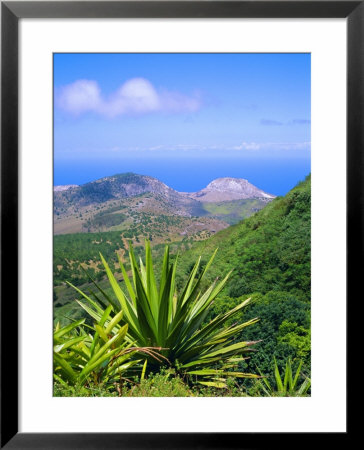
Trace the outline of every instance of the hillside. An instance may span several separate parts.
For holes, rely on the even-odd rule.
[[[180,264],[188,266],[188,261],[193,260],[200,254],[206,259],[216,248],[219,248],[213,267],[210,271],[211,279],[221,275],[230,269],[234,269],[229,285],[230,289],[229,293],[233,298],[252,292],[268,292],[274,283],[274,288],[297,289],[303,297],[310,290],[310,281],[307,275],[310,269],[310,177],[300,183],[285,196],[276,198],[262,209],[251,217],[218,233],[206,241],[195,243],[191,249],[180,257]]]
[[[249,216],[266,205],[274,196],[265,193],[244,180],[225,178],[214,180],[202,191],[195,193],[179,193],[153,177],[128,173],[103,178],[80,186],[72,185],[54,187],[54,234],[64,234],[86,232],[117,231],[129,232],[124,238],[143,239],[150,236],[155,237],[155,229],[151,224],[157,218],[163,217],[177,226],[173,232],[164,231],[166,240],[180,240],[186,235],[193,238],[196,233],[204,232],[205,238],[229,225]],[[148,230],[138,230],[137,224],[147,225]],[[197,228],[195,217],[200,218]]]
[[[206,241],[196,243],[179,257],[179,285],[189,272],[193,263],[200,254],[205,262],[217,247],[218,249],[214,263],[209,270],[207,278],[210,282],[217,277],[221,278],[231,269],[232,274],[225,290],[216,302],[212,313],[209,318],[230,308],[244,299],[252,295],[256,302],[244,312],[244,319],[259,317],[260,321],[255,328],[250,327],[243,333],[246,339],[262,339],[257,351],[248,362],[248,369],[253,370],[258,366],[264,371],[271,371],[273,353],[281,366],[287,357],[303,359],[307,372],[310,368],[310,351],[311,250],[311,180],[308,176],[305,181],[300,183],[284,197],[277,198],[251,217],[218,233]]]
[[[102,203],[110,200],[121,199],[135,196],[150,192],[162,196],[166,199],[177,204],[193,204],[194,202],[184,196],[153,177],[131,173],[124,173],[106,177],[90,182],[80,186],[77,186],[61,191],[59,186],[55,186],[54,205],[56,209],[68,203],[75,207],[87,206],[96,203]]]

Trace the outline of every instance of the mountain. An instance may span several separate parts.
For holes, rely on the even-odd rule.
[[[203,190],[196,192],[178,192],[155,178],[145,175],[139,175],[129,172],[99,179],[85,184],[81,186],[75,185],[55,186],[54,189],[55,204],[62,204],[64,199],[73,206],[86,206],[95,203],[102,203],[114,199],[119,199],[138,196],[147,193],[152,193],[162,197],[168,201],[187,206],[191,208],[198,207],[198,202],[222,202],[245,199],[255,199],[259,198],[272,200],[275,196],[267,193],[258,188],[242,178],[218,178],[212,181]]]
[[[85,232],[114,231],[118,230],[136,232],[139,228],[142,236],[146,229],[137,225],[148,223],[148,234],[153,236],[156,231],[158,221],[174,223],[174,227],[162,229],[159,225],[159,233],[170,230],[173,235],[166,235],[171,239],[181,239],[185,236],[193,236],[206,230],[207,236],[247,217],[263,208],[274,196],[266,193],[243,179],[229,178],[220,178],[211,182],[205,189],[194,193],[178,192],[152,176],[125,173],[99,179],[80,186],[75,185],[59,186],[54,187],[54,234]],[[191,219],[199,217],[199,221]]]
[[[225,177],[213,180],[206,188],[194,193],[188,194],[189,197],[202,202],[218,202],[242,199],[255,199],[257,198],[272,199],[276,197],[259,189],[244,179]]]
[[[131,173],[124,173],[102,178],[85,184],[84,185],[71,187],[67,186],[58,186],[54,189],[55,193],[55,204],[62,203],[63,198],[74,206],[87,206],[96,203],[102,203],[110,200],[127,198],[149,193],[157,194],[170,201],[184,204],[191,203],[190,199],[174,190],[155,178],[148,176]]]
[[[175,201],[187,204],[191,203],[191,199],[201,202],[214,202],[229,201],[241,199],[254,199],[259,198],[272,199],[276,196],[267,193],[256,187],[244,179],[227,177],[215,179],[207,185],[207,187],[197,192],[188,193],[176,191],[157,179],[150,176],[134,174],[135,173],[124,173],[100,179],[80,186],[76,185],[54,186],[54,192],[66,194],[67,199],[74,204],[77,203],[83,206],[94,203],[101,203],[113,199],[117,199],[131,197],[147,193],[151,193],[159,195],[170,201]],[[62,194],[60,196],[54,195],[58,201],[61,198]]]

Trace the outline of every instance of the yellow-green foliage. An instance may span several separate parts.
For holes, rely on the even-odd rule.
[[[170,365],[180,372],[196,379],[202,384],[222,388],[226,387],[226,378],[230,376],[242,378],[256,378],[256,375],[235,370],[237,366],[252,350],[252,345],[256,342],[241,340],[236,342],[234,337],[245,328],[256,323],[258,319],[254,318],[244,323],[237,323],[227,327],[223,325],[250,303],[250,299],[245,300],[230,310],[213,318],[208,324],[203,323],[214,300],[223,288],[229,276],[229,273],[220,281],[216,280],[207,288],[202,288],[202,281],[215,256],[216,250],[203,269],[200,269],[200,257],[196,262],[183,288],[177,292],[175,282],[177,266],[177,259],[171,264],[168,245],[165,249],[159,285],[157,284],[154,273],[150,244],[146,242],[145,266],[141,258],[138,265],[131,244],[129,248],[129,256],[132,275],[132,280],[130,280],[121,261],[120,268],[124,278],[125,290],[124,292],[104,258],[100,255],[114,295],[109,295],[95,283],[99,291],[94,300],[77,288],[75,288],[88,303],[78,302],[94,319],[100,320],[105,307],[111,308],[110,315],[116,315],[123,311],[123,320],[128,326],[128,335],[131,342],[140,347],[160,347],[163,358],[158,361],[152,359],[147,367]]]
[[[61,328],[57,325],[53,337],[54,347],[53,351],[54,369],[54,379],[61,384],[81,387],[91,381],[96,384],[102,383],[111,384],[118,381],[129,371],[141,361],[140,356],[142,354],[154,357],[155,353],[154,349],[142,348],[135,348],[127,337],[128,324],[120,324],[122,316],[122,311],[110,318],[112,307],[108,306],[93,327],[86,326],[85,319],[80,320]]]

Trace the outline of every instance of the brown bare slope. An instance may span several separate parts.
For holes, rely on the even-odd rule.
[[[250,215],[265,206],[274,196],[265,192],[250,184],[247,180],[234,178],[220,178],[213,181],[205,188],[198,192],[192,193],[184,193],[176,191],[157,179],[153,177],[131,173],[125,173],[102,178],[82,185],[55,186],[54,191],[54,234],[62,234],[84,232],[93,232],[117,230],[132,230],[140,223],[148,220],[145,216],[155,217],[162,216],[192,218],[201,217],[201,227],[210,232],[215,232]],[[183,220],[183,230],[191,230],[194,235],[196,224],[191,222],[192,228]],[[228,208],[221,206],[224,201]],[[243,205],[238,201],[248,203]],[[190,235],[191,231],[185,234]]]

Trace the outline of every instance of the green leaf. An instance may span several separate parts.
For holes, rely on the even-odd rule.
[[[55,362],[61,367],[62,371],[67,379],[71,382],[74,383],[77,377],[76,373],[74,372],[72,368],[65,359],[61,357],[58,353],[53,353],[53,357]]]
[[[154,273],[152,259],[151,250],[149,241],[146,241],[145,246],[146,244],[146,280],[147,290],[146,288],[148,298],[150,303],[151,309],[155,322],[159,321],[158,320],[159,306],[159,301],[157,288]]]
[[[200,384],[212,387],[219,388],[227,388],[227,386],[226,384],[222,382],[204,381],[198,381],[200,380],[196,381]]]
[[[277,387],[278,391],[281,392],[285,392],[281,377],[278,368],[277,363],[275,357],[274,359],[274,371]]]
[[[117,338],[114,343],[115,346],[120,346],[121,344],[124,340],[126,336],[128,329],[128,324],[126,324],[122,327],[121,327],[117,334]]]
[[[111,346],[120,338],[120,335],[125,337],[125,332],[124,327],[119,331],[119,333],[114,336],[105,343],[90,359],[85,367],[80,374],[80,378],[83,379],[96,367],[100,364],[96,364],[102,362],[109,356],[111,358],[115,354],[121,350],[119,348],[113,349],[115,350],[108,351]]]
[[[109,322],[105,330],[106,335],[107,334],[111,333],[114,328],[121,320],[123,315],[123,311],[121,311],[115,315],[113,319]]]
[[[187,373],[191,375],[197,375],[201,376],[212,375],[220,375],[222,374],[222,370],[212,369],[200,369],[198,370],[188,371]]]
[[[129,278],[127,274],[124,266],[118,254],[117,255],[119,263],[123,276],[124,282],[128,291],[129,295],[132,300],[134,307],[136,307],[136,296],[131,284]]]
[[[297,393],[299,394],[297,395],[306,395],[311,385],[311,380],[308,378],[306,378],[302,385],[300,387]]]
[[[121,308],[125,315],[128,323],[134,330],[140,333],[138,319],[133,307],[126,299],[125,296],[116,280],[107,263],[101,254],[100,255],[101,259],[106,271],[109,281],[118,300],[120,304]],[[117,309],[120,311],[120,308]]]
[[[95,327],[95,329],[100,337],[102,338],[105,343],[108,342],[109,339],[106,333],[105,332],[104,328],[96,324]]]
[[[81,383],[85,382],[88,375],[97,368],[99,368],[107,361],[105,365],[106,366],[110,361],[112,357],[120,351],[119,349],[115,349],[105,353],[105,352],[97,359],[91,362],[91,359],[82,371],[79,376],[79,379]]]
[[[292,385],[291,389],[294,390],[296,387],[297,383],[300,373],[303,362],[302,360],[301,360],[297,369],[294,379],[292,383]]]
[[[79,326],[85,322],[85,319],[81,319],[77,321],[72,323],[69,325],[62,328],[55,332],[53,336],[55,341],[57,341],[63,336]]]
[[[165,284],[164,292],[161,298],[160,304],[160,308],[158,316],[158,343],[160,346],[164,346],[168,330],[168,314],[171,307],[171,297],[170,295],[171,281],[173,273],[173,267],[171,267],[167,278]]]
[[[138,318],[142,332],[142,335],[151,337],[153,340],[157,341],[157,335],[158,335],[154,318],[151,311],[150,304],[147,298],[143,283],[137,270],[135,273],[135,279],[137,296],[138,300],[137,305],[137,310]]]
[[[164,291],[165,284],[169,273],[169,247],[167,244],[165,247],[163,260],[161,276],[160,281],[159,298],[160,302]]]
[[[261,376],[256,374],[241,372],[223,372],[224,377],[225,376],[228,376],[240,378],[259,379],[261,378]]]
[[[80,342],[84,340],[86,338],[83,336],[79,336],[81,337],[77,337],[64,342],[64,343],[54,346],[54,352],[56,353],[60,353],[60,352],[65,350]]]
[[[246,349],[246,347],[250,346],[256,343],[258,341],[246,341],[242,342],[239,342],[235,344],[233,344],[227,347],[224,347],[218,350],[212,352],[202,356],[204,357],[202,358],[209,358],[217,356],[220,356],[228,354],[240,354],[241,350]]]
[[[92,305],[102,316],[103,311],[101,307],[87,295],[82,291],[71,283],[67,281],[67,284],[77,291],[77,292],[87,300],[90,305]],[[110,302],[115,310],[119,310],[120,309],[116,302],[110,299]]]
[[[290,376],[290,364],[288,359],[286,362],[286,364],[284,378],[283,384],[284,392],[287,392],[288,384]],[[292,373],[291,376],[292,378]]]
[[[145,376],[146,369],[147,365],[147,359],[145,359],[145,362],[144,362],[142,371],[141,376],[141,381],[144,380]]]

